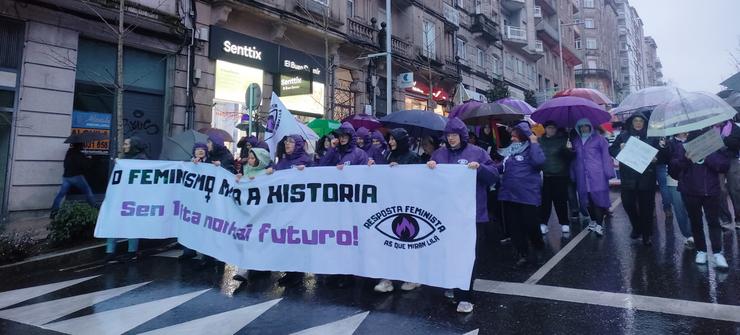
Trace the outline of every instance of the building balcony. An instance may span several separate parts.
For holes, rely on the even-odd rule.
[[[662,63],[660,59],[656,59],[655,61],[655,65],[657,69],[662,69]]]
[[[574,74],[578,77],[599,77],[604,78],[611,79],[611,72],[605,69],[576,69]]]
[[[542,53],[544,53],[544,45],[542,41],[540,40],[536,40],[535,42],[535,46],[534,50],[537,52]]]
[[[542,12],[544,16],[549,16],[558,14],[557,13],[557,6],[554,0],[535,0],[535,5],[541,7]]]
[[[552,26],[547,20],[540,20],[536,25],[537,35],[545,42],[552,45],[558,44],[560,36],[559,35],[556,27]]]
[[[328,1],[316,0],[295,0],[295,9],[299,11],[306,11],[323,16],[328,14],[328,24],[331,26],[337,27],[341,26],[345,23],[339,19],[341,18],[338,8],[331,6]]]
[[[412,45],[409,43],[394,36],[392,36],[391,42],[392,52],[393,54],[401,56],[408,58],[412,49]]]
[[[471,17],[472,21],[472,25],[470,31],[475,34],[476,33],[481,34],[482,37],[491,42],[496,42],[499,38],[499,33],[500,35],[498,24],[486,15],[482,14],[472,14]]]
[[[504,42],[514,46],[522,47],[528,45],[527,38],[527,34],[526,30],[518,27],[509,26],[505,26],[504,33]]]
[[[526,0],[502,0],[501,3],[504,8],[509,11],[517,11],[522,9],[525,8],[526,4]]]
[[[443,15],[445,19],[445,28],[448,30],[458,30],[460,23],[460,18],[459,11],[451,5],[444,3],[443,6]]]
[[[369,26],[354,19],[347,19],[347,33],[351,39],[357,42],[361,42],[369,44],[376,45],[375,40],[375,29]]]

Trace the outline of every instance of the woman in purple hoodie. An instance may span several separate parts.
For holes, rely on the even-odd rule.
[[[313,165],[313,160],[309,154],[305,150],[305,140],[299,135],[294,134],[287,136],[282,140],[284,148],[284,153],[277,153],[280,158],[278,162],[274,167],[275,170],[283,170],[293,168],[297,168],[302,171],[304,167],[309,167]]]
[[[686,152],[682,145],[674,146],[669,168],[672,176],[676,176],[678,181],[678,190],[682,196],[689,218],[697,252],[695,262],[700,265],[707,264],[707,248],[704,231],[704,221],[702,215],[702,210],[707,223],[711,245],[714,255],[715,268],[728,269],[728,264],[722,252],[722,232],[719,218],[721,189],[720,184],[720,175],[729,171],[730,163],[729,155],[723,150],[713,153],[701,160],[693,162],[686,157]],[[697,131],[689,134],[687,142],[697,137],[702,133]],[[711,128],[707,131],[717,131]]]
[[[517,266],[524,266],[528,261],[529,248],[528,241],[532,243],[535,249],[541,250],[545,247],[539,228],[538,207],[541,203],[542,178],[540,174],[545,161],[545,156],[538,142],[537,136],[533,134],[527,122],[520,122],[514,126],[511,132],[511,145],[502,152],[504,159],[502,164],[499,168],[502,174],[498,197],[502,204],[507,229],[510,233],[518,254]]]
[[[428,168],[434,169],[437,164],[461,164],[477,171],[476,198],[476,229],[477,233],[476,252],[476,260],[481,256],[486,237],[485,231],[489,220],[487,206],[487,194],[489,187],[497,181],[499,176],[498,172],[488,153],[480,147],[468,143],[468,130],[464,123],[458,118],[453,118],[448,121],[444,132],[446,139],[445,146],[436,150],[432,153],[431,158],[427,163]],[[457,307],[457,311],[463,313],[471,313],[473,308],[470,291],[460,291],[455,293],[460,300]],[[471,278],[471,289],[476,267],[475,264]]]
[[[334,132],[339,140],[337,147],[327,149],[326,153],[319,163],[320,166],[335,166],[340,169],[347,165],[366,165],[368,162],[368,157],[365,151],[357,147],[357,136],[353,127],[350,123],[345,122]]]

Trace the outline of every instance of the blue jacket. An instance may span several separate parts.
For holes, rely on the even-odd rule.
[[[477,170],[476,199],[476,222],[480,223],[489,222],[487,206],[487,198],[488,188],[498,181],[499,175],[495,166],[488,153],[480,147],[467,143],[468,139],[468,130],[464,123],[458,118],[454,118],[449,120],[445,128],[445,135],[455,133],[460,135],[461,145],[458,149],[452,149],[447,142],[446,146],[438,149],[432,154],[431,159],[439,164],[461,164],[466,165],[470,162],[477,162],[481,165]]]
[[[545,156],[543,151],[538,143],[532,143],[527,140],[524,144],[529,146],[521,152],[509,154],[505,157],[500,167],[502,175],[498,196],[498,200],[537,206],[541,205],[541,200],[542,178],[540,173],[545,162]],[[528,124],[524,123],[519,123],[515,127],[523,135],[527,137],[532,134]]]

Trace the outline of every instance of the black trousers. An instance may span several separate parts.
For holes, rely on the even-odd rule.
[[[644,238],[651,238],[653,231],[653,216],[655,208],[655,190],[622,190],[621,193],[622,204],[628,216],[633,229],[636,232]]]
[[[540,212],[541,223],[547,225],[550,218],[553,206],[555,207],[555,211],[559,222],[562,225],[569,225],[568,210],[568,197],[569,199],[568,189],[570,181],[570,177],[558,176],[546,176],[543,178],[542,201]]]
[[[520,257],[526,257],[529,253],[529,242],[531,242],[534,248],[540,250],[544,248],[544,242],[539,227],[539,212],[537,206],[504,201],[503,203],[504,217],[509,233],[510,232],[513,244]]]
[[[710,240],[713,252],[717,253],[722,251],[722,230],[719,218],[720,212],[720,196],[698,196],[682,195],[685,207],[688,213],[695,244],[697,250],[706,252],[707,248],[704,231],[704,224],[702,214],[703,210],[707,222]]]
[[[473,285],[479,266],[481,262],[481,258],[486,256],[490,252],[491,248],[489,241],[491,225],[488,223],[476,223],[476,235],[475,258],[472,274],[471,275],[470,286],[469,290],[465,290],[455,289],[454,291],[455,297],[462,301],[466,301],[471,302]]]

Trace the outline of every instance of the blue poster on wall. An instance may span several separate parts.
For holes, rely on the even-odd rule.
[[[100,129],[110,129],[111,119],[111,114],[107,113],[86,112],[74,110],[72,116],[72,128]]]

